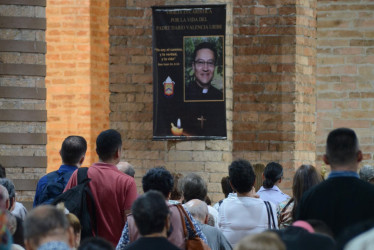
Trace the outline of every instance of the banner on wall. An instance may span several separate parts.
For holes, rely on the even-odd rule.
[[[165,6],[152,8],[153,20],[153,102],[153,140],[200,140],[227,139],[226,122],[225,93],[225,39],[226,5],[192,5],[190,6]]]

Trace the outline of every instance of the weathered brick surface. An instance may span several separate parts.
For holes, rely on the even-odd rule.
[[[372,149],[373,137],[372,133],[374,114],[373,100],[374,96],[373,51],[373,28],[374,18],[373,13],[374,3],[368,0],[358,1],[348,1],[343,2],[327,1],[318,1],[317,13],[317,70],[316,74],[317,78],[317,155],[317,165],[323,165],[321,160],[325,149],[325,140],[328,132],[335,128],[342,127],[349,127],[355,130],[358,134],[364,155],[364,163],[373,165],[374,153]]]
[[[199,173],[209,184],[210,197],[215,201],[222,198],[220,183],[220,179],[227,174],[227,166],[231,160],[232,142],[232,121],[231,123],[233,101],[232,96],[233,75],[232,66],[233,55],[232,40],[232,1],[205,1],[204,4],[215,3],[227,3],[226,70],[226,83],[228,140],[222,141],[152,142],[152,121],[153,117],[152,102],[153,98],[152,79],[152,39],[151,32],[152,28],[151,5],[173,5],[202,4],[198,1],[122,1],[112,0],[110,4],[109,29],[110,40],[109,60],[110,64],[109,77],[111,95],[110,100],[110,126],[121,131],[124,141],[124,158],[137,167],[136,180],[140,191],[141,176],[150,168],[159,165],[164,165],[172,172],[188,173],[193,172]]]
[[[316,1],[238,1],[234,2],[234,82],[233,89],[234,93],[233,132],[233,152],[234,158],[245,158],[254,163],[267,163],[271,161],[280,162],[285,168],[285,180],[282,187],[289,190],[294,169],[303,163],[314,163],[315,139],[315,99],[315,50],[316,26],[315,17]],[[252,14],[249,20],[247,14]]]
[[[48,141],[47,147],[48,161],[48,172],[57,169],[61,162],[59,152],[63,139],[70,135],[80,135],[86,138],[89,146],[84,165],[88,166],[97,160],[95,149],[95,140],[100,131],[109,128],[109,103],[108,72],[108,52],[109,48],[108,35],[108,23],[109,1],[90,0],[92,1],[47,1],[46,13],[48,17],[46,37],[48,48],[46,57],[48,66],[47,70],[46,85],[48,89],[47,95],[48,121],[47,125]]]
[[[0,48],[0,60],[1,64],[28,64],[45,66],[45,53],[32,51],[24,52],[24,48],[18,48],[21,52],[15,51],[9,52],[6,45]],[[0,32],[0,39],[4,42],[12,41],[21,42],[45,42],[45,30],[39,29],[15,29],[6,28],[9,24],[3,23]],[[34,88],[45,88],[45,83],[44,76],[10,75],[8,71],[0,74],[0,87],[6,92],[13,87]],[[32,145],[33,141],[28,145],[15,145],[12,143],[0,142],[0,156],[7,158],[19,158],[27,156],[46,156],[46,149],[45,145]],[[34,122],[13,120],[10,117],[10,121],[2,119],[0,123],[0,133],[15,133],[42,134],[46,134],[46,122],[42,121]],[[0,110],[6,110],[39,111],[46,111],[45,99],[36,99],[24,98],[20,96],[18,97],[0,97]],[[24,18],[22,17],[35,18],[45,18],[45,8],[40,6],[14,5],[2,4],[0,6],[0,16],[5,17]],[[11,179],[38,179],[45,171],[45,166],[32,168],[15,166],[14,163],[7,162],[0,162],[6,169],[7,177]],[[24,202],[27,207],[33,199],[34,190],[18,191],[24,187],[16,187],[17,191],[17,200]]]

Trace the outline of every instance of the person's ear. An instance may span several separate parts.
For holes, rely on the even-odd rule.
[[[278,181],[279,185],[281,183],[283,178],[281,177]]]
[[[233,186],[230,180],[229,179],[229,183],[233,191],[236,192],[235,188]]]
[[[85,155],[83,155],[80,160],[79,163],[79,165],[82,165],[85,159]]]
[[[204,220],[204,224],[208,224],[209,217],[209,213],[208,216],[207,214]]]
[[[357,162],[361,162],[363,160],[363,156],[361,150],[359,150],[357,154]]]
[[[323,157],[323,162],[327,165],[329,165],[329,161],[328,158],[326,154],[324,154]]]
[[[262,179],[264,182],[265,178],[264,173],[262,173]]]
[[[75,248],[76,247],[75,244],[75,239],[74,230],[72,226],[69,226],[69,227],[66,233],[67,233],[68,240],[68,244],[71,248]]]

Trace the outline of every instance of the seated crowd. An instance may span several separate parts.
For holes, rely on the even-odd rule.
[[[22,204],[16,201],[16,192],[13,182],[6,178],[5,170],[0,164],[0,249],[85,249],[127,249],[131,250],[144,249],[218,249],[254,250],[317,249],[321,250],[336,249],[373,249],[374,227],[374,167],[366,165],[359,170],[359,165],[363,158],[355,132],[347,128],[339,128],[330,132],[327,138],[325,154],[322,159],[332,170],[326,179],[312,165],[302,165],[295,170],[292,186],[292,196],[283,193],[279,186],[283,180],[283,166],[275,162],[252,165],[249,161],[242,159],[234,160],[228,167],[228,172],[221,182],[224,198],[211,206],[206,181],[197,173],[171,173],[164,167],[155,167],[148,170],[142,178],[143,195],[138,195],[134,178],[136,168],[127,162],[120,162],[122,151],[122,136],[113,129],[103,131],[97,138],[95,147],[100,160],[89,168],[82,168],[87,148],[86,140],[79,136],[69,136],[63,141],[60,152],[62,163],[59,169],[46,175],[39,180],[36,191],[33,209],[28,213]],[[82,189],[84,207],[72,208],[71,203],[57,203],[69,193],[77,192]]]

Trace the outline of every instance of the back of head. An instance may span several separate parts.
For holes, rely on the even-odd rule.
[[[82,242],[78,248],[78,250],[114,250],[114,248],[111,243],[104,239],[100,237],[89,237],[82,241]]]
[[[374,167],[370,165],[365,165],[360,169],[359,173],[360,179],[365,181],[368,182],[374,183]]]
[[[110,160],[113,159],[118,149],[122,148],[122,143],[121,134],[117,131],[113,129],[109,129],[109,130],[102,131],[97,138],[96,143],[96,151],[100,159],[101,160],[105,162]]]
[[[277,234],[267,231],[269,232],[265,232],[248,236],[244,238],[235,246],[234,250],[286,250],[286,246],[285,245]]]
[[[254,172],[256,176],[255,189],[257,192],[261,187],[262,185],[262,181],[261,183],[263,172],[264,174],[265,165],[261,163],[258,163],[253,165]]]
[[[185,201],[187,202],[190,200],[195,199],[204,200],[207,195],[207,185],[205,181],[197,174],[193,173],[191,173],[187,175],[181,180],[181,188],[183,195]]]
[[[117,165],[118,170],[124,173],[129,176],[134,177],[135,175],[135,171],[133,167],[130,163],[126,162],[119,162]]]
[[[293,181],[292,192],[293,190],[293,196],[296,201],[300,201],[301,198],[304,193],[312,187],[318,184],[322,181],[321,175],[319,174],[314,166],[310,165],[301,165],[297,170],[294,176]]]
[[[9,195],[9,210],[12,207],[15,200],[15,187],[13,183],[10,179],[6,178],[1,178],[0,181],[0,185],[4,186],[7,190]]]
[[[154,233],[158,233],[162,232],[165,227],[167,217],[169,213],[169,210],[166,204],[165,200],[163,196],[160,192],[151,190],[140,196],[133,204],[132,207],[132,213],[137,227],[141,235],[145,236]]]
[[[9,194],[7,190],[4,186],[0,185],[0,210],[3,209],[7,209],[6,204],[7,200],[9,200]]]
[[[167,170],[163,167],[156,167],[147,171],[147,173],[143,176],[142,181],[143,192],[147,192],[150,190],[156,190],[160,192],[167,198],[170,192],[172,191],[174,183],[173,178],[169,171]]]
[[[87,143],[85,139],[83,137],[79,136],[69,136],[63,141],[60,152],[61,157],[64,164],[70,165],[74,166],[78,164],[82,157],[86,154],[87,148]]]
[[[181,191],[179,186],[179,182],[183,177],[183,175],[179,173],[174,173],[172,174],[174,183],[173,188],[171,192],[170,199],[173,200],[180,200],[182,197],[182,191]]]
[[[208,216],[209,212],[208,213],[208,208],[207,204],[203,201],[197,199],[193,199],[184,204],[184,205],[194,218],[200,222],[203,223],[205,222],[206,216]]]
[[[346,166],[351,164],[357,162],[357,159],[359,150],[359,146],[358,139],[354,131],[348,128],[339,128],[330,132],[327,138],[326,153],[326,157],[331,167],[333,168],[336,166]]]
[[[267,164],[264,170],[264,175],[265,179],[263,182],[263,187],[266,188],[272,188],[278,180],[280,180],[283,176],[283,167],[279,163],[271,162]]]
[[[233,191],[233,190],[230,184],[229,177],[230,176],[226,176],[221,179],[221,183],[222,191],[224,194],[226,199],[228,197],[229,193],[232,193]]]
[[[255,175],[253,169],[251,165],[248,161],[241,159],[234,161],[230,164],[229,169],[229,178],[232,185],[233,189],[239,193],[245,193],[251,191],[255,181]]]
[[[42,240],[43,239],[52,236],[56,239],[57,238],[63,238],[67,236],[65,235],[69,228],[69,223],[64,213],[59,209],[53,206],[49,205],[42,205],[35,208],[29,213],[24,222],[24,232],[25,242],[28,242],[34,246],[39,246]]]

